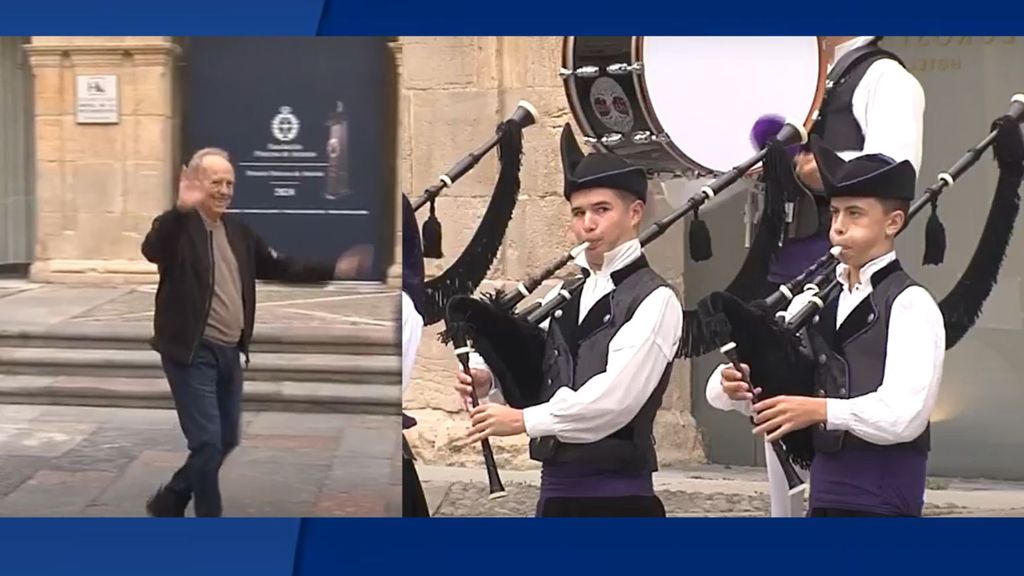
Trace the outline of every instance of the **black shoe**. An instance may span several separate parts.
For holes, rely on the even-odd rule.
[[[146,504],[146,509],[150,516],[157,517],[184,517],[189,500],[187,497],[183,497],[165,486],[161,486],[154,495],[150,497]]]

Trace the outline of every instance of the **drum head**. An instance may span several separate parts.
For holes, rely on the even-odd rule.
[[[750,134],[755,123],[762,115],[778,115],[793,123],[810,127],[812,116],[823,96],[827,64],[816,37],[664,37],[648,36],[640,38],[639,55],[644,67],[641,82],[658,128],[671,138],[671,146],[693,164],[709,172],[726,172],[756,153]]]

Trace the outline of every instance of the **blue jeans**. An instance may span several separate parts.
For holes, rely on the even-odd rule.
[[[239,443],[243,378],[238,347],[219,345],[203,340],[198,348],[191,365],[178,363],[166,357],[162,358],[163,368],[169,382],[181,428],[187,440],[189,455],[183,466],[176,471],[166,488],[178,494],[186,503],[189,497],[194,497],[195,516],[220,516],[222,512],[219,471],[224,460]]]

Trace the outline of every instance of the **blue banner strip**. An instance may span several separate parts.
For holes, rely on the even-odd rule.
[[[328,35],[624,35],[862,35],[1012,35],[1024,32],[1024,21],[1019,16],[1019,7],[1004,0],[980,0],[966,5],[948,0],[899,2],[872,0],[844,3],[832,2],[809,5],[793,3],[767,4],[753,0],[734,0],[730,2],[654,2],[642,5],[605,0],[582,2],[550,2],[527,0],[514,3],[481,2],[477,0],[449,0],[430,2],[407,0],[295,0],[287,2],[264,0],[191,0],[138,2],[133,0],[42,0],[35,2],[5,3],[0,10],[0,35]]]
[[[315,35],[324,9],[324,0],[208,0],[141,1],[131,0],[44,0],[29,2],[3,2],[0,6],[0,35],[36,36],[179,35],[197,36],[264,35]]]
[[[835,574],[924,574],[928,571],[990,574],[1015,562],[1012,551],[1024,522],[1007,519],[669,519],[665,520],[611,519],[428,519],[362,520],[304,519],[295,576],[324,576],[338,574],[409,574],[434,572],[476,574],[483,576],[538,574],[744,574],[819,571]]]
[[[313,519],[222,519],[218,520],[106,519],[0,519],[0,572],[6,576],[319,576],[408,574],[433,571],[460,571],[488,576],[535,574],[748,574],[788,570],[821,570],[833,574],[912,574],[953,572],[987,574],[1015,566],[1017,537],[1024,524],[1016,519],[732,519],[708,518],[651,520],[609,519]]]
[[[0,520],[0,574],[7,576],[289,576],[292,572],[300,521],[296,519],[76,519],[7,519]]]

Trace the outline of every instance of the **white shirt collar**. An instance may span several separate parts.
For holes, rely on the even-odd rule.
[[[896,259],[895,249],[867,263],[861,267],[859,277],[860,282],[857,286],[870,286],[870,280],[873,274],[887,265]],[[836,266],[836,275],[845,290],[849,292],[850,288],[848,281],[849,266],[845,264],[841,263]]]
[[[634,238],[605,253],[603,257],[603,264],[600,270],[596,271],[593,270],[586,258],[586,252],[582,251],[575,259],[575,263],[582,268],[589,270],[596,276],[601,277],[608,277],[614,272],[623,268],[638,258],[642,255],[642,250],[639,239]]]
[[[833,61],[833,65],[844,55],[853,49],[858,48],[867,44],[875,39],[875,36],[858,36],[839,45],[835,49]]]

